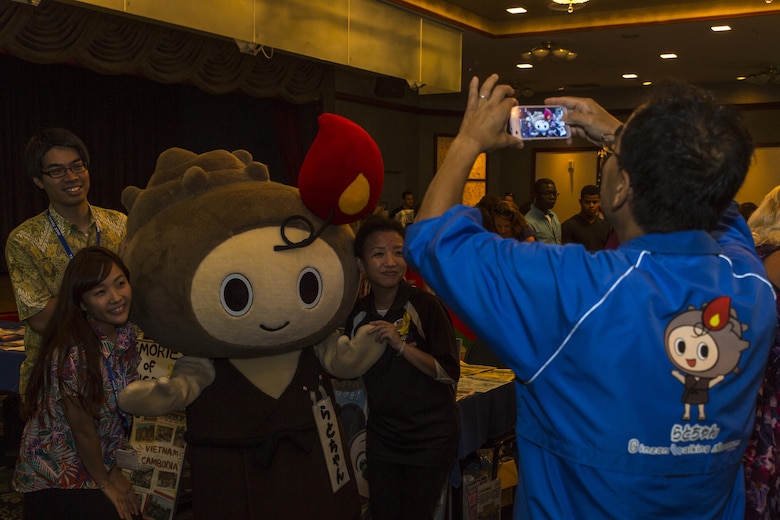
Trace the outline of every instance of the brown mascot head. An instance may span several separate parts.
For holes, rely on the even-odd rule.
[[[203,357],[254,358],[287,352],[320,342],[344,322],[358,294],[359,275],[352,251],[354,235],[349,223],[359,220],[374,208],[382,190],[383,166],[378,147],[363,129],[338,115],[326,114],[319,117],[320,129],[299,173],[299,189],[270,181],[267,168],[244,151],[230,152],[219,150],[198,155],[175,147],[162,153],[146,189],[127,187],[121,198],[128,211],[128,231],[123,256],[132,274],[134,293],[133,320],[153,339],[179,353]]]

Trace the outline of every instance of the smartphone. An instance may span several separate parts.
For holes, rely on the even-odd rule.
[[[563,120],[567,110],[564,106],[550,105],[540,105],[536,106],[514,106],[511,111],[508,130],[510,134],[523,140],[548,139],[565,139],[571,136],[570,128]]]

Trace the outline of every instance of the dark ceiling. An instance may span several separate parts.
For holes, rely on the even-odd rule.
[[[646,81],[655,81],[668,76],[680,77],[704,86],[727,84],[737,85],[737,77],[755,75],[780,66],[780,48],[778,34],[780,30],[780,0],[768,3],[764,0],[592,0],[569,15],[565,6],[553,8],[552,0],[386,0],[463,30],[463,72],[464,86],[471,76],[485,77],[494,71],[500,74],[502,81],[539,93],[552,93],[561,89],[586,95],[588,91],[639,86]],[[529,70],[520,70],[515,65],[523,60],[520,54],[548,41],[577,53],[576,60],[566,61],[549,55]],[[780,72],[773,83],[770,79],[762,88],[767,89],[771,97],[780,97]],[[509,15],[505,8],[515,6],[527,8],[527,14]],[[733,28],[728,32],[713,32],[709,27],[724,24]],[[679,57],[673,60],[661,60],[659,54],[675,52]],[[623,80],[622,73],[637,73],[638,79]]]

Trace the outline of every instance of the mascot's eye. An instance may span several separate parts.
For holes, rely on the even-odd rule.
[[[685,341],[682,339],[677,339],[675,342],[674,347],[675,353],[679,356],[681,356],[685,354],[686,346]]]
[[[241,316],[247,313],[251,306],[253,301],[253,293],[252,286],[248,279],[244,276],[239,274],[230,274],[222,282],[220,293],[221,303],[224,309],[232,316]]]
[[[703,342],[698,345],[697,351],[697,355],[699,359],[704,360],[708,358],[709,352],[709,345]]]
[[[315,268],[307,267],[302,270],[298,278],[298,292],[300,301],[304,308],[310,309],[316,306],[322,295],[322,279],[320,274]]]

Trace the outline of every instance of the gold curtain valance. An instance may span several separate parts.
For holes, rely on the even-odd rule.
[[[327,65],[275,52],[269,60],[261,53],[256,56],[240,53],[234,42],[147,23],[143,21],[45,0],[37,8],[8,0],[0,0],[0,50],[34,63],[77,63],[101,74],[138,74],[154,81],[167,84],[188,82],[211,94],[241,92],[254,97],[278,97],[294,103],[309,103],[320,99],[328,73]]]

